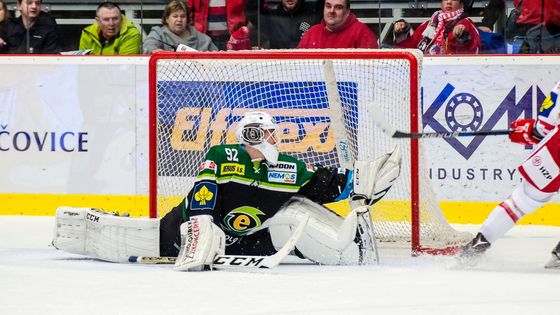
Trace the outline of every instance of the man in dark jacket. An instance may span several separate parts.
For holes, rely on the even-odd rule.
[[[29,53],[34,54],[55,54],[61,51],[56,21],[46,13],[41,11],[41,6],[42,0],[17,0],[17,10],[21,12],[21,17],[10,19],[5,25],[0,36],[0,53],[21,54]]]
[[[256,44],[261,47],[276,49],[287,49],[296,47],[304,33],[313,25],[318,24],[321,20],[321,11],[317,10],[317,6],[313,4],[304,2],[306,0],[282,0],[276,8],[272,8],[268,6],[266,1],[260,0],[249,0],[246,9],[246,16],[260,34],[260,36],[251,36],[260,40]],[[256,9],[260,6],[260,10]]]

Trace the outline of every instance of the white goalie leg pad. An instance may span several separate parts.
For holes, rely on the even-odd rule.
[[[56,210],[55,221],[55,226],[54,231],[53,244],[57,249],[66,251],[72,253],[85,255],[86,253],[85,247],[86,241],[86,223],[85,219],[87,211],[91,208],[82,208],[60,207]]]
[[[179,271],[199,271],[204,270],[205,266],[211,267],[215,257],[225,253],[225,233],[216,225],[212,222],[212,218],[207,215],[194,216],[188,221],[182,224],[180,228],[181,234],[181,248],[173,269]]]
[[[402,151],[400,145],[396,145],[391,151],[377,158],[373,161],[355,161],[354,166],[353,191],[354,196],[361,197],[370,200],[369,204],[373,204],[382,198],[392,186],[394,182],[400,174],[400,170],[402,158]]]
[[[344,219],[327,209],[305,198],[299,197],[293,197],[276,215],[265,222],[263,226],[268,227],[273,244],[277,249],[282,247],[291,236],[292,232],[305,217],[309,215],[309,221],[296,245],[297,250],[308,259],[321,264],[332,265],[356,265],[362,263],[360,249],[354,241],[358,224],[356,211],[352,211]]]
[[[128,262],[129,256],[159,256],[159,220],[144,218],[133,218],[116,216],[99,210],[88,208],[59,207],[56,212],[55,227],[53,245],[58,249],[73,253],[85,255],[113,262]]]

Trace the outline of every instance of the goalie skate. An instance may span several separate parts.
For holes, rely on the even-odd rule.
[[[545,266],[546,269],[560,269],[560,241],[552,251],[552,256]]]
[[[371,217],[369,207],[365,206],[357,210],[357,222],[356,237],[355,242],[358,246],[359,250],[359,265],[364,265],[379,264],[379,258],[375,235],[374,231]]]

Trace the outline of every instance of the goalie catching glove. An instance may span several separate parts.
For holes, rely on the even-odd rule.
[[[353,191],[351,194],[351,201],[365,204],[372,205],[384,197],[388,190],[392,187],[393,183],[399,175],[402,157],[402,151],[398,144],[391,151],[377,158],[373,161],[355,161],[354,165],[353,180]]]

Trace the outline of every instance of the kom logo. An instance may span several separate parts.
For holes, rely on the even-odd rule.
[[[507,125],[521,117],[528,118],[533,118],[533,109],[543,102],[546,96],[538,86],[531,87],[521,92],[514,85],[503,99],[496,99],[497,106],[482,103],[477,95],[458,90],[452,85],[448,83],[437,95],[433,100],[426,100],[422,97],[423,117],[423,128],[429,127],[437,132],[462,131],[487,131],[495,129],[502,129],[506,127],[501,124],[497,126],[498,122],[505,116],[507,117]],[[460,141],[456,138],[443,139],[467,160],[470,158],[486,137],[481,135],[470,138],[464,138]],[[537,105],[533,100],[535,94]]]

